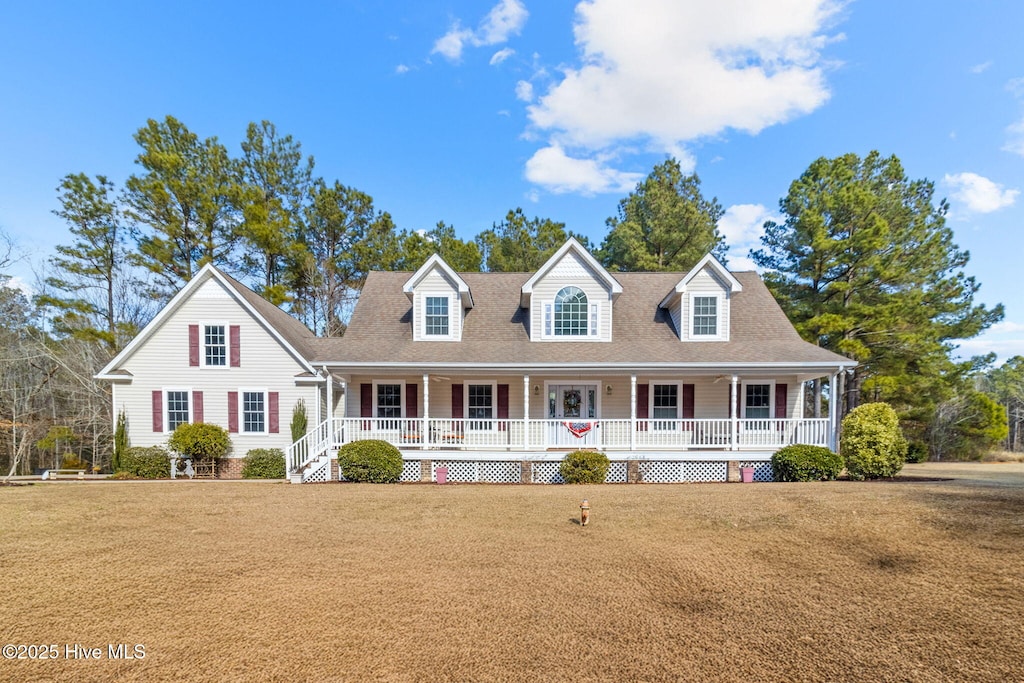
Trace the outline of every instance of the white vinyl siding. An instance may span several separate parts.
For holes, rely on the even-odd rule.
[[[573,252],[568,252],[544,277],[535,284],[531,296],[530,327],[532,341],[610,341],[612,337],[612,325],[613,309],[611,295],[605,282]],[[584,334],[558,334],[556,328],[555,299],[559,292],[568,287],[576,287],[585,294],[587,302],[587,317],[579,320],[579,327]]]
[[[673,322],[683,341],[728,341],[730,336],[730,296],[726,285],[715,275],[705,268],[688,283],[687,289],[680,297],[678,309],[673,305],[672,316]],[[709,333],[713,324],[714,333]]]
[[[205,282],[169,316],[119,367],[132,375],[132,382],[117,385],[115,413],[124,408],[129,418],[129,436],[133,446],[165,445],[170,424],[167,416],[168,400],[163,396],[163,432],[152,432],[152,391],[158,389],[188,390],[190,421],[194,410],[192,391],[203,392],[203,422],[228,428],[228,392],[241,392],[240,387],[257,387],[279,393],[279,416],[281,431],[276,434],[247,434],[242,431],[242,412],[238,411],[239,433],[231,435],[230,457],[242,457],[252,448],[287,448],[291,441],[287,427],[296,403],[301,397],[309,410],[311,429],[318,397],[316,384],[296,384],[295,377],[306,370],[218,281],[212,279]],[[202,348],[205,324],[224,324],[226,333],[230,333],[227,321],[240,327],[240,342],[244,358],[260,359],[258,363],[243,363],[241,367],[226,367],[216,372],[189,365],[189,325],[200,325],[200,363],[204,355]]]
[[[413,333],[415,341],[459,341],[461,337],[463,310],[456,285],[448,280],[444,273],[438,269],[433,269],[423,277],[416,287],[413,297]]]

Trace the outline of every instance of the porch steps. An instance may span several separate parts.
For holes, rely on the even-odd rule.
[[[294,483],[298,484],[303,483],[326,482],[330,480],[330,465],[331,459],[325,452],[310,462],[300,470],[290,473],[288,478],[290,483]]]

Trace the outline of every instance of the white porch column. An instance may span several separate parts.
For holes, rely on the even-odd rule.
[[[529,375],[524,375],[523,380],[523,410],[524,418],[523,422],[524,426],[523,443],[524,450],[528,450],[530,443],[529,435],[530,423],[530,404],[529,400],[530,392],[530,379]]]
[[[423,427],[422,431],[424,447],[430,444],[429,424],[429,374],[424,373],[422,378],[423,382],[423,408],[422,423]]]
[[[634,373],[631,377],[631,400],[630,398],[631,414],[630,443],[630,450],[635,452],[636,448],[637,414],[637,378]]]
[[[333,416],[333,377],[329,370],[327,376],[326,395],[327,393],[326,409],[327,415],[326,419],[327,425],[327,436],[328,456],[334,445]]]
[[[322,392],[326,392],[326,385],[317,385],[317,399],[314,408],[314,416],[316,428],[318,428],[323,421],[321,405],[321,398]],[[322,373],[327,374],[326,365],[321,370]]]
[[[833,374],[830,380],[829,393],[829,447],[833,452],[837,452],[838,448],[838,426],[837,422],[839,389],[838,384],[839,372]]]
[[[739,415],[736,409],[737,405],[738,387],[738,376],[732,376],[730,405],[731,425],[731,443],[730,450],[734,451],[738,450],[738,425]]]

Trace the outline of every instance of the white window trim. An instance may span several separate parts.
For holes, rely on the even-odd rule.
[[[259,436],[269,434],[269,391],[264,388],[238,388],[238,435]],[[245,393],[263,393],[263,431],[245,431],[245,422],[244,398]]]
[[[225,321],[199,321],[199,343],[200,367],[204,369],[219,370],[225,370],[231,368],[231,350],[230,325]],[[206,328],[210,326],[220,326],[224,328],[225,351],[225,361],[224,365],[208,365],[206,351]]]
[[[169,405],[168,394],[172,392],[182,392],[186,393],[188,404],[188,424],[194,424],[194,410],[193,389],[190,387],[165,387],[163,390],[163,402],[162,406],[163,420],[163,429],[165,434],[172,434],[174,430],[170,428]]]
[[[673,419],[677,420],[682,419],[681,417],[683,398],[682,381],[650,381],[648,393],[648,420],[652,421],[659,420]],[[673,418],[656,418],[654,415],[654,403],[655,393],[654,388],[656,385],[661,386],[676,386],[677,390],[677,397],[676,416]]]
[[[601,334],[603,307],[600,301],[595,300],[594,296],[584,288],[578,285],[568,284],[558,289],[550,299],[542,302],[540,320],[540,339],[544,341],[569,342],[585,342],[602,341]],[[580,289],[587,297],[587,335],[556,335],[554,331],[555,327],[554,320],[554,311],[555,299],[561,290],[571,286]]]
[[[488,379],[478,380],[469,379],[463,381],[463,411],[464,419],[467,431],[480,432],[493,432],[498,431],[497,419],[498,406],[497,385],[497,381]],[[488,385],[491,387],[492,409],[492,417],[488,419],[491,423],[490,429],[470,429],[471,422],[476,420],[483,421],[485,418],[469,418],[469,385]]]
[[[724,319],[725,307],[727,300],[723,292],[699,292],[687,292],[687,313],[686,318],[683,322],[686,326],[686,332],[685,336],[688,341],[729,341],[728,325]],[[717,335],[694,335],[695,301],[697,297],[704,298],[716,298],[716,325]]]
[[[459,298],[447,292],[425,292],[420,293],[419,315],[418,328],[420,333],[418,338],[423,341],[459,341],[460,337],[456,332],[456,315],[462,315],[459,306]],[[444,298],[448,300],[448,335],[427,334],[427,298]],[[458,321],[458,328],[461,333],[461,317]]]
[[[382,420],[391,419],[402,419],[406,417],[406,380],[393,380],[381,379],[372,381],[373,389],[373,412],[372,419],[378,419]],[[381,418],[377,416],[377,410],[379,406],[378,393],[378,385],[401,385],[400,396],[400,418]]]
[[[775,401],[775,388],[776,380],[772,379],[758,380],[753,379],[749,380],[742,380],[740,384],[740,398],[741,412],[740,419],[774,419]],[[769,416],[766,418],[747,418],[746,387],[749,385],[769,385]]]

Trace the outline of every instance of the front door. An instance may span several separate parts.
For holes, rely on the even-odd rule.
[[[595,447],[599,442],[597,431],[597,400],[599,384],[549,384],[548,391],[548,416],[551,420],[548,432],[549,444],[554,447],[576,448],[581,447]]]

